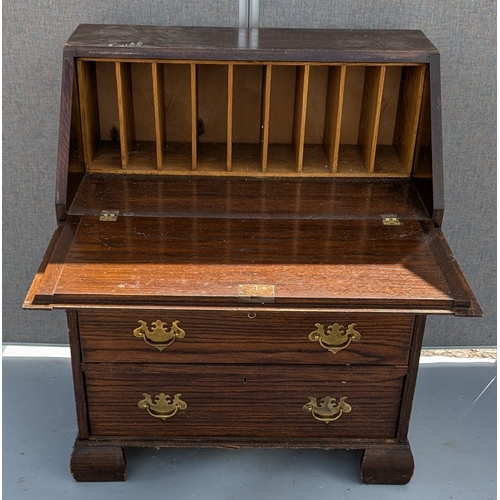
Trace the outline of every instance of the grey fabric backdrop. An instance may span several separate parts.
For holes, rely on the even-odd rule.
[[[496,5],[495,1],[451,0],[366,1],[337,0],[333,3],[322,0],[287,2],[276,0],[260,0],[261,27],[342,28],[414,28],[423,30],[441,52],[446,205],[444,231],[485,312],[485,317],[480,319],[433,317],[428,323],[425,345],[491,345],[496,343],[496,132],[495,123],[496,93]],[[67,342],[64,313],[21,311],[21,304],[55,226],[53,201],[59,105],[61,47],[78,23],[99,23],[238,26],[238,0],[206,1],[117,0],[80,2],[73,0],[3,1],[3,192],[4,200],[3,308],[4,342]]]

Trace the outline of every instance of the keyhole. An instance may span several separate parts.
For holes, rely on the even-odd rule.
[[[246,384],[247,384],[247,379],[245,376],[243,379],[243,383]]]

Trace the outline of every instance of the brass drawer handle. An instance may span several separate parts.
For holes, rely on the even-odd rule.
[[[309,403],[305,404],[302,408],[304,412],[311,412],[312,415],[316,420],[324,422],[327,424],[340,418],[343,413],[349,413],[353,408],[347,403],[345,401],[348,397],[341,397],[338,403],[336,399],[326,395],[318,404],[317,399],[313,397],[309,397]]]
[[[180,321],[178,320],[172,322],[172,326],[170,329],[166,329],[167,323],[160,320],[154,321],[151,324],[153,329],[150,330],[146,321],[138,320],[141,326],[137,328],[133,331],[134,336],[140,338],[142,337],[147,344],[156,348],[160,351],[172,344],[177,339],[181,339],[185,337],[185,331],[177,326]]]
[[[314,325],[318,328],[309,334],[309,339],[312,341],[317,341],[321,346],[334,354],[349,346],[351,342],[356,342],[360,340],[361,334],[354,329],[355,323],[349,324],[346,332],[344,330],[344,326],[337,323],[328,326],[326,333],[323,325],[318,323]]]
[[[159,418],[164,421],[169,418],[173,417],[177,412],[179,410],[184,410],[187,408],[187,404],[180,399],[181,394],[175,394],[172,402],[169,395],[162,393],[156,396],[154,402],[149,394],[143,393],[144,399],[138,402],[138,407],[142,409],[146,409],[147,411],[152,417]]]

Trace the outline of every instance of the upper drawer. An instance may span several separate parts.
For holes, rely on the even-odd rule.
[[[252,311],[248,310],[227,311],[213,310],[103,310],[97,311],[83,310],[78,312],[83,362],[151,363],[235,363],[354,364],[407,364],[414,319],[412,315],[315,312]]]

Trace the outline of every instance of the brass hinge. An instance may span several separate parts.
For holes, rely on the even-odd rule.
[[[275,285],[253,284],[240,284],[238,287],[239,302],[244,303],[274,303],[275,295]]]
[[[396,214],[382,214],[381,216],[383,224],[386,225],[402,225],[402,223],[399,219]]]
[[[99,219],[99,221],[116,221],[119,211],[117,210],[102,210]]]

